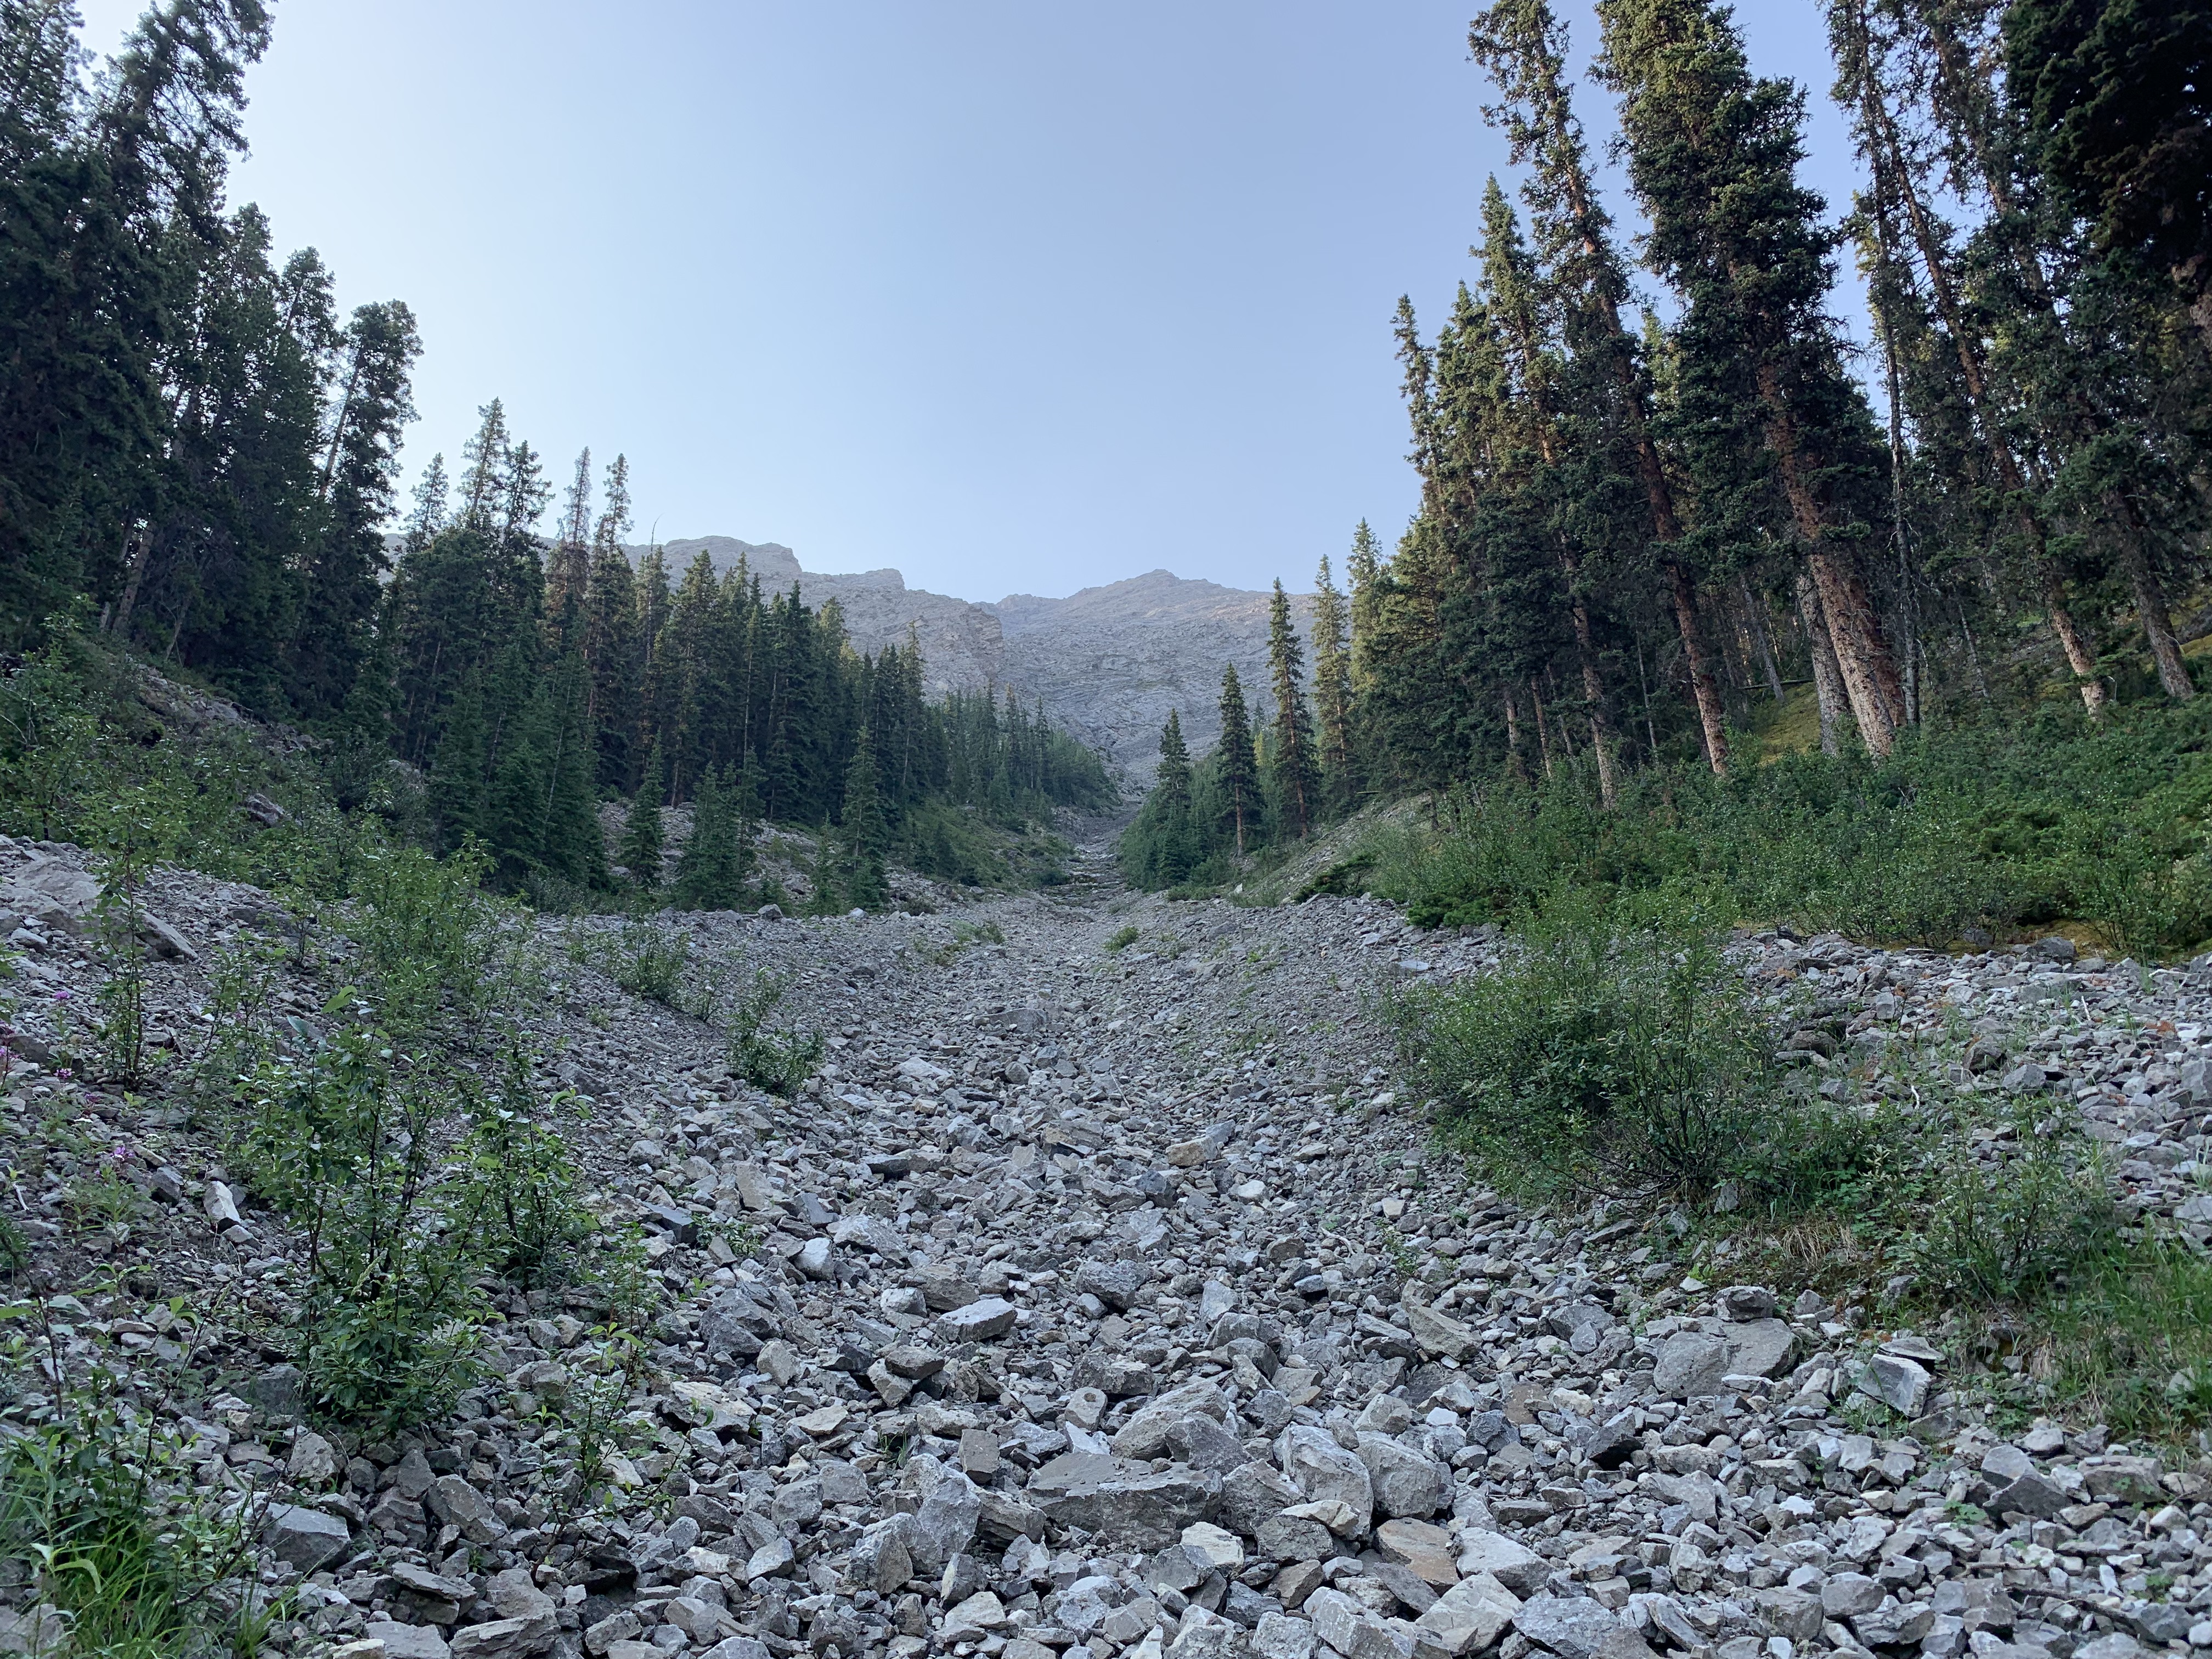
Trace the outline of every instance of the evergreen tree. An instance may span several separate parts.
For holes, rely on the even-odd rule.
[[[1313,825],[1319,804],[1318,781],[1311,738],[1311,721],[1304,697],[1303,652],[1283,584],[1279,578],[1274,581],[1270,609],[1269,653],[1276,707],[1273,773],[1279,798],[1294,836],[1303,837]]]
[[[1857,550],[1870,537],[1868,506],[1879,498],[1878,446],[1862,394],[1847,373],[1827,306],[1834,236],[1821,225],[1822,202],[1796,180],[1803,123],[1802,97],[1788,82],[1753,76],[1729,14],[1711,0],[1601,0],[1603,77],[1619,94],[1632,182],[1651,218],[1650,264],[1675,285],[1686,303],[1677,342],[1685,430],[1723,434],[1729,451],[1709,457],[1700,488],[1723,497],[1745,489],[1743,419],[1754,419],[1832,639],[1861,739],[1875,755],[1888,754],[1905,714],[1903,689]]]
[[[587,446],[579,454],[556,530],[546,578],[546,617],[550,647],[556,653],[579,644],[591,561],[590,451]]]
[[[1233,664],[1225,665],[1219,708],[1221,734],[1217,752],[1217,784],[1221,796],[1224,818],[1233,826],[1234,848],[1240,860],[1246,854],[1249,838],[1255,845],[1260,821],[1260,796],[1251,726],[1243,690]]]
[[[2065,212],[2090,226],[2100,251],[2146,261],[2167,273],[2206,345],[2212,348],[2212,22],[2201,5],[2105,0],[2017,0],[2002,12],[2006,62],[2027,131],[2037,136],[2040,173]]]
[[[630,787],[641,726],[640,687],[643,678],[637,591],[623,538],[630,526],[627,460],[619,453],[606,474],[606,505],[597,523],[589,551],[587,587],[581,606],[580,646],[589,672],[597,775],[601,787],[617,791]]]
[[[1470,52],[1497,85],[1503,102],[1485,113],[1509,133],[1514,161],[1533,164],[1524,192],[1538,226],[1543,254],[1561,297],[1564,336],[1579,368],[1589,370],[1579,401],[1595,425],[1577,437],[1591,458],[1606,463],[1618,451],[1622,465],[1607,468],[1632,477],[1644,502],[1646,550],[1659,569],[1681,647],[1708,763],[1717,774],[1726,773],[1729,753],[1725,713],[1700,622],[1693,549],[1686,544],[1675,485],[1654,417],[1652,375],[1620,315],[1631,295],[1627,278],[1613,242],[1611,222],[1592,185],[1584,141],[1565,76],[1566,35],[1545,0],[1497,0],[1470,26]]]
[[[1194,812],[1191,766],[1177,709],[1171,708],[1163,730],[1153,793],[1158,801],[1158,827],[1153,870],[1164,884],[1172,884],[1188,878],[1202,856]]]
[[[361,306],[353,313],[342,343],[343,364],[329,415],[319,491],[324,521],[302,574],[301,614],[289,645],[286,674],[289,702],[309,718],[335,714],[345,703],[369,646],[383,574],[392,568],[382,530],[392,510],[402,428],[416,416],[409,389],[412,368],[422,349],[413,316],[405,304],[394,301]]]
[[[737,808],[718,769],[701,775],[693,797],[691,832],[680,854],[674,891],[679,904],[691,910],[730,910],[741,908],[744,901],[744,848],[741,848]]]
[[[659,752],[657,744],[648,753],[642,780],[629,810],[625,834],[619,854],[619,861],[629,871],[631,881],[641,889],[650,890],[659,885],[664,852]]]
[[[844,781],[841,848],[842,852],[841,885],[850,905],[879,909],[888,900],[884,864],[886,835],[880,799],[877,762],[867,726],[860,725]]]
[[[485,828],[486,738],[483,697],[480,680],[473,672],[463,682],[446,714],[428,778],[428,805],[443,850],[455,850],[470,836],[483,836]]]
[[[1348,610],[1343,595],[1334,586],[1329,560],[1324,556],[1317,570],[1314,615],[1316,750],[1323,798],[1332,812],[1346,812],[1358,802],[1361,791],[1354,767],[1352,743],[1352,691]]]

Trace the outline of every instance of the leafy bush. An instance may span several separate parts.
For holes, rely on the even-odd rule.
[[[623,989],[674,1009],[679,1007],[683,977],[689,961],[691,939],[690,933],[645,919],[635,919],[624,925],[611,956],[611,975]]]
[[[755,1086],[787,1097],[796,1094],[819,1065],[826,1044],[819,1030],[801,1030],[794,1027],[770,1030],[766,1024],[787,992],[788,981],[764,969],[757,973],[751,988],[741,998],[732,1019],[729,1068]]]
[[[46,1303],[0,1304],[0,1373],[38,1381],[36,1388],[0,1399],[0,1576],[32,1591],[23,1612],[37,1606],[67,1617],[69,1652],[112,1659],[165,1659],[185,1651],[254,1653],[274,1609],[260,1600],[253,1571],[260,1506],[218,1483],[199,1481],[192,1443],[176,1423],[133,1401],[118,1376],[96,1364],[69,1363]]]
[[[1505,920],[1564,886],[1600,896],[1684,888],[1725,895],[1739,915],[1865,938],[1944,946],[1970,932],[2073,918],[2093,925],[2111,948],[2148,956],[2184,950],[2212,936],[2212,699],[2176,706],[2117,708],[2101,726],[2054,710],[1908,738],[1888,759],[1795,753],[1718,781],[1698,767],[1651,768],[1625,781],[1617,808],[1604,811],[1588,780],[1571,769],[1537,787],[1513,781],[1438,799],[1434,828],[1391,827],[1369,838],[1370,890],[1404,904],[1412,921],[1431,927]]]
[[[400,1051],[388,1034],[364,1023],[345,1030],[307,1055],[266,1062],[250,1081],[241,1155],[257,1188],[294,1217],[307,1235],[307,1285],[301,1290],[297,1326],[300,1361],[319,1405],[337,1415],[413,1421],[447,1407],[471,1379],[489,1190],[453,1162],[456,1121],[466,1121],[468,1102],[430,1054]]]
[[[1125,925],[1115,932],[1105,942],[1104,950],[1110,954],[1116,954],[1135,943],[1140,936],[1140,930],[1135,925]]]
[[[481,885],[490,863],[481,848],[472,842],[443,861],[419,848],[386,844],[367,849],[347,884],[347,901],[331,919],[359,953],[353,966],[357,986],[376,1007],[380,1024],[404,1038],[435,1024],[450,1024],[463,1031],[475,1031],[503,1000],[512,1002],[523,993],[520,921],[513,907],[485,892]]]
[[[1720,952],[1724,936],[1694,911],[1649,906],[1607,916],[1570,895],[1543,915],[1528,916],[1498,970],[1455,986],[1410,990],[1394,1003],[1406,1056],[1439,1101],[1444,1133],[1462,1144],[1495,1184],[1538,1194],[1577,1192],[1702,1197],[1727,1183],[1771,1201],[1802,1201],[1808,1187],[1846,1178],[1863,1166],[1870,1134],[1787,1093],[1773,1060],[1774,1036]]]
[[[2031,1302],[2061,1284],[2072,1271],[2116,1248],[2116,1214],[2104,1169],[2078,1137],[2040,1131],[2030,1114],[2017,1119],[2015,1148],[1984,1164],[1963,1152],[1954,1152],[1926,1226],[1914,1243],[1922,1272],[1952,1292],[1979,1302],[2018,1304]]]

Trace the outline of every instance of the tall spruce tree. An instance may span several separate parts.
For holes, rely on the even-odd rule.
[[[1313,620],[1316,747],[1323,799],[1331,812],[1343,813],[1357,804],[1362,793],[1352,737],[1353,702],[1349,616],[1344,595],[1334,586],[1329,560],[1324,555],[1318,566]]]
[[[1623,449],[1647,511],[1649,554],[1662,575],[1669,609],[1680,639],[1708,761],[1716,774],[1727,771],[1729,750],[1725,710],[1700,622],[1696,578],[1669,469],[1653,418],[1651,374],[1620,314],[1631,298],[1627,276],[1613,243],[1611,223],[1590,179],[1586,147],[1565,74],[1566,33],[1545,0],[1497,0],[1470,26],[1470,53],[1492,77],[1503,101],[1485,113],[1509,133],[1515,161],[1532,166],[1524,192],[1539,228],[1540,244],[1562,295],[1566,342],[1578,361],[1596,369],[1590,400],[1601,415],[1601,431],[1582,439],[1599,455],[1607,443]]]
[[[1153,787],[1144,805],[1151,821],[1146,825],[1147,875],[1163,885],[1173,885],[1188,878],[1203,855],[1194,818],[1191,763],[1177,708],[1170,708],[1161,734],[1158,761]]]
[[[1283,814],[1295,836],[1303,837],[1316,823],[1319,805],[1318,776],[1304,680],[1304,652],[1282,582],[1275,580],[1270,603],[1269,655],[1276,708],[1273,770]]]
[[[711,769],[698,777],[693,798],[691,831],[680,854],[674,891],[684,908],[697,910],[729,910],[739,908],[744,901],[744,869],[736,809],[721,773]]]
[[[402,428],[416,416],[410,397],[411,371],[422,349],[413,316],[404,302],[362,305],[353,313],[340,347],[343,360],[329,412],[319,489],[323,519],[301,577],[303,588],[298,623],[289,643],[285,672],[290,704],[307,718],[329,718],[345,705],[370,644],[384,575],[392,568],[382,531],[393,509]]]
[[[1216,754],[1216,782],[1221,796],[1224,820],[1232,827],[1235,850],[1240,860],[1258,838],[1261,799],[1251,724],[1241,684],[1233,664],[1225,665],[1219,707],[1221,734]]]
[[[665,852],[660,757],[657,744],[648,753],[641,780],[631,805],[618,859],[629,872],[631,881],[641,889],[652,890],[660,884]]]
[[[1752,75],[1740,36],[1723,8],[1707,0],[1601,0],[1603,78],[1618,93],[1632,183],[1653,222],[1648,257],[1685,301],[1677,341],[1680,392],[1687,428],[1727,433],[1751,410],[1788,512],[1785,524],[1815,588],[1862,740],[1875,755],[1888,754],[1905,715],[1903,690],[1859,554],[1872,535],[1868,503],[1880,501],[1879,445],[1861,392],[1847,373],[1828,307],[1835,235],[1821,225],[1822,201],[1796,179],[1802,153],[1802,98],[1789,82]],[[1719,466],[1700,483],[1718,492],[1741,489],[1735,469]]]
[[[866,723],[858,726],[854,748],[845,773],[840,839],[841,858],[840,878],[843,893],[849,904],[872,909],[879,908],[888,901],[884,859],[887,837],[880,794],[878,770],[873,744]]]
[[[485,830],[487,753],[484,702],[480,678],[472,673],[459,687],[445,714],[428,778],[427,801],[441,849],[451,853],[472,836],[482,838]]]

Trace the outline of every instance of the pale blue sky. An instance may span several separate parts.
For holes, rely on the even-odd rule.
[[[975,599],[1069,591],[1158,567],[1242,586],[1309,583],[1320,555],[1338,557],[1362,515],[1393,539],[1414,502],[1389,319],[1401,291],[1431,327],[1464,274],[1484,176],[1506,166],[1463,41],[1474,0],[1131,0],[1109,7],[988,0],[593,4],[556,0],[278,0],[274,49],[250,78],[252,155],[232,192],[268,211],[281,247],[314,245],[334,269],[343,304],[398,296],[416,310],[426,345],[407,448],[410,477],[435,448],[453,459],[480,404],[496,394],[563,485],[577,448],[630,457],[640,537],[723,533],[791,544],[811,569],[902,568],[911,584]],[[1814,0],[1765,0],[1741,9],[1758,67],[1808,84],[1815,125],[1814,182],[1841,208],[1853,176]],[[112,49],[138,0],[81,0],[94,50]],[[1587,64],[1595,25],[1576,9],[1576,64]],[[1593,135],[1610,127],[1603,100],[1583,97]]]

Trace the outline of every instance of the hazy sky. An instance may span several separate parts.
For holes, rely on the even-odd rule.
[[[1392,540],[1414,503],[1389,320],[1401,291],[1431,329],[1464,275],[1485,175],[1507,167],[1463,40],[1474,0],[1128,0],[1110,8],[1016,0],[675,0],[615,6],[550,0],[279,0],[273,50],[250,77],[252,157],[234,175],[233,199],[260,203],[283,248],[312,244],[334,269],[342,305],[398,296],[415,308],[426,344],[406,453],[410,481],[434,449],[453,461],[481,404],[495,395],[563,486],[577,449],[630,458],[640,538],[722,533],[790,544],[816,570],[900,567],[911,584],[977,599],[1064,592],[1158,567],[1242,586],[1307,583],[1364,515]],[[1755,0],[1741,9],[1757,64],[1812,90],[1815,183],[1841,208],[1852,175],[1814,0]],[[112,50],[140,0],[80,0],[94,52]],[[1595,48],[1595,22],[1575,9],[1577,72]],[[1593,136],[1610,131],[1604,100],[1583,96]]]

